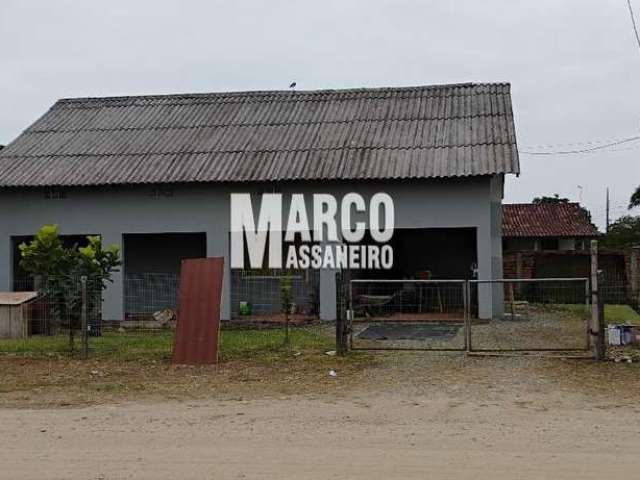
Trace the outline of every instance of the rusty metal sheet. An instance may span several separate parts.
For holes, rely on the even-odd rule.
[[[189,259],[182,260],[180,279],[178,313],[172,361],[173,364],[188,364],[193,365],[218,363],[218,355],[220,320],[220,309],[222,292],[224,259],[220,257],[213,258]]]

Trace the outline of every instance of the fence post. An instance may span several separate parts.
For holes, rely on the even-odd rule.
[[[350,284],[350,276],[348,271],[341,271],[336,277],[336,284],[337,304],[338,304],[336,320],[336,353],[342,356],[347,354],[351,348],[350,334],[351,328],[349,313],[350,305],[349,291],[348,287]]]
[[[88,359],[88,333],[87,310],[87,277],[83,275],[80,279],[81,285],[81,328],[82,354],[82,359]]]
[[[629,261],[630,265],[630,272],[631,294],[633,305],[637,306],[640,305],[640,246],[635,244],[632,248]]]
[[[472,337],[471,326],[471,289],[469,280],[466,280],[463,286],[464,308],[465,332],[465,348],[467,353],[472,352],[472,345],[471,341]]]
[[[346,347],[344,342],[345,334],[345,301],[343,279],[342,273],[339,273],[336,277],[337,311],[336,322],[336,353],[341,356],[346,355]]]
[[[599,294],[599,284],[598,257],[598,240],[591,240],[591,297],[592,301],[591,308],[591,324],[590,331],[595,360],[603,360],[605,357],[605,344],[604,311],[604,305],[601,306],[602,300]]]

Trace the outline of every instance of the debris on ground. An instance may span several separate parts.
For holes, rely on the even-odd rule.
[[[337,372],[334,370],[330,370],[329,372],[329,376],[333,378],[337,378]]]
[[[627,347],[609,347],[607,351],[609,359],[617,363],[625,362],[628,363],[633,363],[640,362],[640,349]]]

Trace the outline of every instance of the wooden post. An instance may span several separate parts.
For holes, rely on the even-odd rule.
[[[630,256],[630,289],[632,298],[634,303],[640,304],[640,270],[639,266],[640,258],[640,246],[633,246]]]
[[[594,359],[602,361],[605,357],[605,340],[604,317],[604,307],[601,308],[601,300],[599,296],[599,282],[598,259],[598,244],[597,240],[591,240],[591,324],[590,328],[591,340],[591,345],[593,349]]]
[[[81,330],[82,352],[82,359],[88,359],[88,333],[87,310],[87,276],[81,276],[80,280],[81,284]]]
[[[336,277],[336,292],[337,296],[336,300],[338,306],[336,320],[336,354],[342,356],[346,354],[346,350],[344,342],[345,322],[346,310],[343,280],[343,274],[339,273]]]
[[[346,355],[350,349],[350,334],[351,324],[349,316],[350,308],[349,290],[348,289],[350,276],[347,271],[341,271],[336,277],[336,291],[338,296],[337,301],[340,306],[337,310],[336,329],[336,353],[341,356]]]

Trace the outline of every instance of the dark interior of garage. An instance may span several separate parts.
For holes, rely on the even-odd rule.
[[[156,312],[168,309],[175,310],[177,306],[177,293],[181,262],[185,259],[206,257],[206,234],[202,232],[192,233],[159,233],[123,234],[124,282],[123,286],[125,319],[148,319]]]
[[[179,274],[181,261],[185,259],[206,257],[206,233],[171,233],[123,234],[124,275],[154,273]]]
[[[394,256],[393,268],[389,270],[361,270],[354,273],[354,278],[409,279],[470,279],[477,263],[476,228],[427,228],[425,229],[396,229],[389,243],[392,247]],[[361,243],[366,244],[375,244],[368,233]]]

